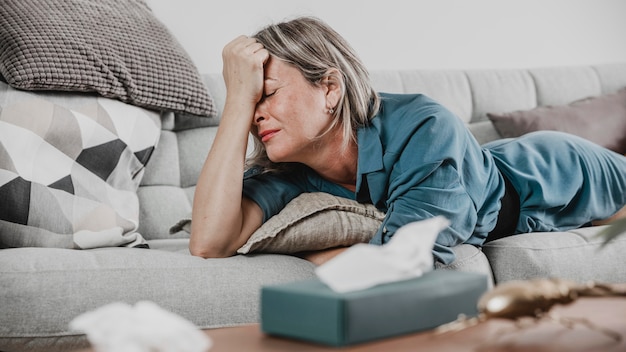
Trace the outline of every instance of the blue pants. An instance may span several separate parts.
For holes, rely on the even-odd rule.
[[[509,179],[518,193],[520,201],[520,214],[515,233],[562,231],[580,227],[594,220],[607,219],[626,205],[626,157],[584,139],[565,133],[550,131],[541,131],[527,134],[518,138],[498,140],[484,145],[492,154],[500,171]]]

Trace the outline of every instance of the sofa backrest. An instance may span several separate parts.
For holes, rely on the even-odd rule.
[[[465,122],[481,144],[501,137],[493,127],[486,114],[526,110],[545,105],[564,105],[583,98],[614,92],[626,86],[626,63],[591,66],[584,66],[507,70],[413,70],[375,71],[371,73],[372,80],[377,90],[398,93],[423,93],[438,101],[451,110]]]
[[[626,86],[626,63],[589,66],[559,67],[549,68],[498,70],[382,70],[371,72],[371,78],[377,91],[400,93],[423,93],[445,105],[462,119],[480,143],[501,138],[487,117],[488,112],[497,113],[531,109],[539,106],[567,104],[578,99],[614,92]],[[147,239],[186,237],[186,233],[169,234],[169,228],[182,218],[190,215],[194,188],[202,166],[216,132],[219,118],[202,118],[168,113],[162,116],[162,130],[159,144],[148,165],[139,190],[140,210],[139,232]],[[204,75],[205,82],[215,101],[220,115],[223,108],[226,91],[221,74]]]

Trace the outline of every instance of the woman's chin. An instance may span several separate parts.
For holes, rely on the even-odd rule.
[[[276,163],[295,162],[296,161],[292,159],[294,158],[290,158],[289,155],[282,153],[270,153],[269,150],[267,154],[269,160],[274,163]]]
[[[291,145],[281,145],[275,144],[271,145],[265,144],[266,150],[265,150],[269,160],[274,163],[298,162],[302,162],[301,154],[296,152],[296,149],[292,148]]]
[[[267,151],[267,155],[269,160],[274,163],[278,163],[285,162],[285,160],[284,155],[283,155],[279,153],[273,153],[268,150],[265,151]]]

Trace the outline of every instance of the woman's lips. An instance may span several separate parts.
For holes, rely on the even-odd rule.
[[[259,137],[260,137],[262,142],[266,142],[276,135],[279,131],[280,130],[276,129],[274,130],[268,130],[260,132],[259,133]]]

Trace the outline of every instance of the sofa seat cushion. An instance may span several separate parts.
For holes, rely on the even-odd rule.
[[[126,248],[104,248],[80,251],[54,248],[19,248],[2,250],[0,257],[0,316],[0,351],[65,351],[86,347],[86,340],[82,334],[69,330],[68,324],[76,316],[109,303],[119,301],[133,304],[141,300],[149,300],[189,320],[201,328],[212,328],[258,322],[260,286],[265,285],[314,278],[313,264],[297,257],[280,255],[236,256],[223,259],[203,259],[191,256],[188,251],[188,240],[183,239],[148,241],[152,249]]]
[[[496,283],[501,283],[506,281],[544,277],[557,277],[565,279],[570,279],[580,282],[590,281],[614,283],[619,282],[626,282],[626,268],[623,264],[623,258],[626,251],[626,236],[618,237],[603,247],[604,240],[597,235],[605,226],[597,226],[578,229],[565,232],[533,233],[516,235],[496,240],[485,244],[483,250],[491,265]]]
[[[462,244],[452,248],[455,255],[455,261],[449,264],[445,264],[438,262],[435,263],[435,270],[449,270],[465,272],[473,272],[483,274],[487,277],[488,283],[488,287],[493,287],[494,285],[493,273],[489,262],[487,258],[480,248],[467,244]]]

